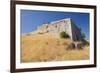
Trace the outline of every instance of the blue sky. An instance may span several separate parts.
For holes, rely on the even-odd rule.
[[[81,28],[81,32],[84,32],[86,34],[86,38],[89,39],[89,13],[85,13],[73,12],[68,12],[54,11],[46,11],[32,10],[21,10],[21,34],[31,32],[37,29],[37,26],[39,26],[43,24],[44,23],[58,20],[67,18],[71,18],[78,27]]]

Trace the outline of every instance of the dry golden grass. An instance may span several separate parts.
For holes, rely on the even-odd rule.
[[[32,33],[27,35],[22,36],[22,40],[21,41],[22,45],[21,50],[21,62],[37,62],[52,61],[57,61],[72,60],[82,60],[89,59],[89,46],[84,46],[82,50],[77,49],[71,50],[67,50],[66,47],[67,46],[72,42],[70,39],[63,39],[59,38],[57,34],[51,33],[46,33],[42,34],[36,33]]]

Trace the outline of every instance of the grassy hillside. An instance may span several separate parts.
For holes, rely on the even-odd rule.
[[[50,61],[56,61],[71,60],[82,60],[89,59],[89,46],[84,46],[83,49],[79,50],[80,49],[68,50],[66,49],[69,44],[73,42],[69,39],[58,38],[60,37],[56,34],[54,33],[29,33],[31,34],[23,35],[22,37],[21,44],[22,42],[21,51],[21,62],[35,62]]]

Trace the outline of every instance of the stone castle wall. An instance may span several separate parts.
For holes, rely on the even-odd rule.
[[[59,33],[63,31],[64,31],[69,35],[72,40],[82,39],[81,38],[81,33],[77,26],[73,23],[72,22],[70,18],[66,18],[68,19],[63,19],[58,21],[54,21],[50,23],[44,24],[42,26],[38,27],[38,31],[44,32],[48,32]]]

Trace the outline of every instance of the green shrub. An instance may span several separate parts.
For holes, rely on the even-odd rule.
[[[60,32],[60,37],[63,38],[69,38],[69,36],[65,31],[61,31],[63,32]]]
[[[86,38],[86,34],[84,33],[82,33],[82,38],[85,39]]]
[[[48,25],[46,25],[46,30],[48,27]]]

